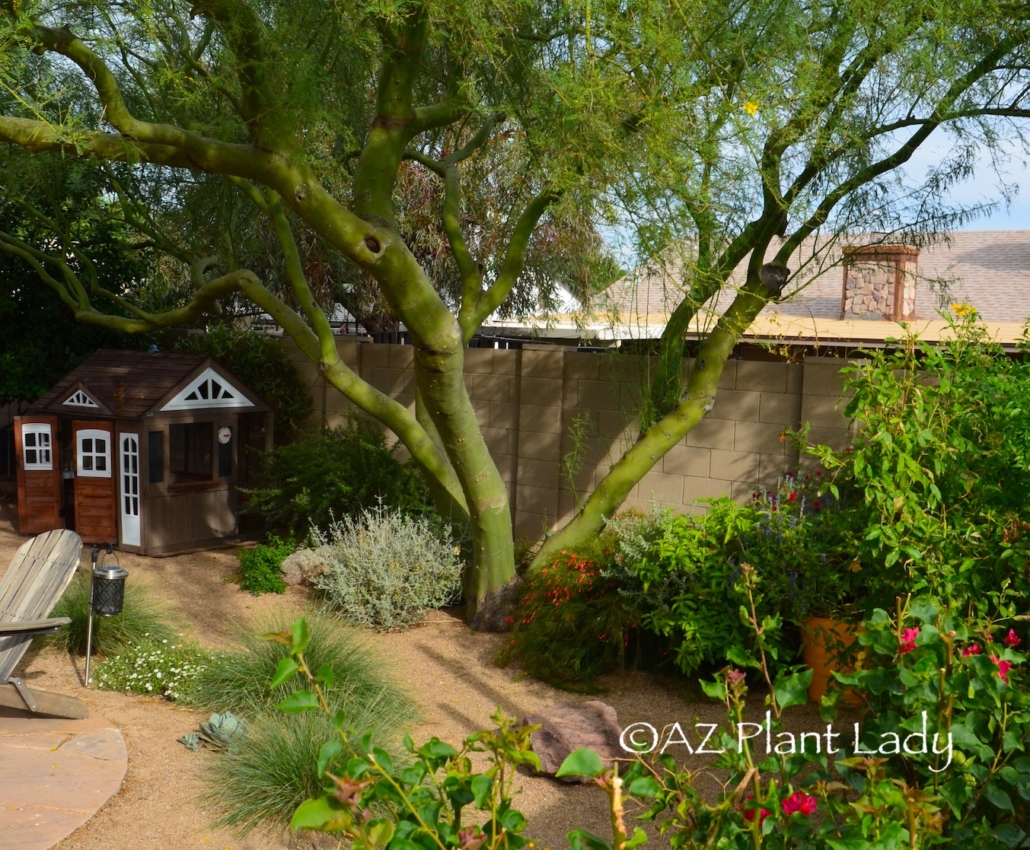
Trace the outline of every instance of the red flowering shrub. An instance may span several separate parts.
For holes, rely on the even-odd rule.
[[[623,668],[626,648],[639,619],[618,590],[615,580],[606,574],[605,560],[612,557],[603,537],[594,551],[584,555],[565,551],[551,564],[526,575],[512,622],[513,628],[509,640],[498,656],[498,664],[519,662],[531,676],[560,686],[590,686],[597,674]]]

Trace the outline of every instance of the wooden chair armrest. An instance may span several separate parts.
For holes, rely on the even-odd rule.
[[[33,634],[54,631],[61,627],[71,623],[71,619],[67,617],[60,617],[38,620],[11,622],[0,622],[0,636],[22,634]]]

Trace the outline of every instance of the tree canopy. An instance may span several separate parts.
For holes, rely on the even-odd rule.
[[[651,388],[651,412],[636,444],[613,466],[572,522],[545,541],[535,563],[597,531],[645,473],[711,409],[719,374],[736,341],[768,300],[791,293],[790,261],[807,236],[865,229],[938,232],[976,211],[947,208],[947,188],[970,171],[976,156],[1021,133],[1027,110],[1029,13],[1022,4],[992,0],[922,0],[886,7],[872,0],[695,0],[571,3],[534,0],[380,0],[344,10],[334,2],[131,1],[124,3],[8,2],[0,33],[0,144],[5,163],[45,154],[89,162],[107,182],[93,201],[159,255],[158,271],[135,292],[115,290],[89,271],[82,247],[53,222],[56,241],[0,232],[0,249],[28,263],[80,321],[137,332],[190,323],[223,305],[246,301],[275,318],[336,389],[395,432],[427,473],[442,509],[469,519],[474,547],[466,594],[481,623],[513,571],[511,524],[505,489],[483,440],[462,379],[462,350],[488,315],[525,306],[559,276],[587,291],[606,265],[596,233],[601,222],[633,227],[648,251],[690,238],[686,293],[661,340],[661,366]],[[325,310],[351,280],[361,293],[373,293],[413,337],[418,398],[415,414],[363,381],[339,359]],[[690,374],[681,381],[684,332],[690,320],[746,260],[748,278],[703,344]],[[951,132],[952,151],[927,175],[905,175],[901,168],[937,130]],[[3,202],[32,206],[32,198],[10,185]]]
[[[0,320],[3,324],[3,345],[0,349],[0,404],[33,401],[99,348],[137,348],[149,346],[151,339],[80,323],[41,283],[36,271],[19,257],[0,251]],[[95,203],[100,187],[85,165],[72,161],[43,175],[16,174],[10,167],[5,178],[9,186],[16,182],[33,196],[37,205],[31,209],[9,204],[0,205],[0,230],[35,245],[52,245],[59,235],[74,240],[89,264],[77,266],[81,274],[96,273],[117,290],[128,290],[147,276],[151,257],[129,242],[132,234],[97,209]]]

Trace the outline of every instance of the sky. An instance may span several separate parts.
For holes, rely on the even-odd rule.
[[[1008,211],[1002,210],[987,218],[970,223],[964,230],[1007,230],[1011,229],[1030,230],[1030,181],[1027,181],[1026,189]]]
[[[960,229],[967,230],[993,230],[1030,229],[1030,161],[1021,148],[1013,144],[1007,146],[1007,154],[1001,164],[1002,174],[1006,182],[1017,186],[1018,193],[1008,208],[1002,203],[999,209],[989,216],[975,219]],[[1003,193],[998,185],[998,176],[993,170],[988,159],[982,156],[972,178],[953,188],[951,196],[954,201],[964,204],[991,201],[1001,198]],[[910,174],[917,177],[922,176],[928,167],[940,158],[949,142],[937,132],[914,154],[907,167]]]
[[[1030,174],[1023,179],[1020,193],[1009,209],[1002,208],[987,218],[979,218],[969,223],[961,229],[966,230],[1030,230]],[[981,195],[973,189],[968,189],[969,200],[974,200]]]

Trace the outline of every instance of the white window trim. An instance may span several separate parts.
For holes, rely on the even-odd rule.
[[[255,405],[245,397],[241,391],[230,383],[225,377],[209,367],[192,381],[163,407],[162,411],[222,408],[239,408],[254,407]],[[212,380],[217,381],[222,387],[222,397],[216,399],[208,398],[188,398],[193,394],[204,384]]]
[[[63,406],[74,406],[94,409],[98,409],[98,404],[82,390],[79,389],[63,402]]]
[[[47,423],[26,423],[21,426],[22,432],[22,442],[23,468],[27,471],[53,471],[53,437],[51,425]],[[25,438],[26,434],[46,434],[48,443],[46,449],[49,461],[30,463],[24,460],[25,450]],[[34,450],[39,451],[41,447],[37,445]]]
[[[140,434],[131,432],[122,432],[119,438],[120,458],[120,499],[121,521],[121,542],[126,545],[141,546],[141,529],[140,518],[142,497],[141,492],[142,477],[140,473]],[[126,484],[135,484],[136,494],[129,493]],[[135,459],[136,467],[135,471],[131,470],[131,465],[126,462],[131,459]]]
[[[112,459],[112,433],[106,430],[96,429],[83,429],[76,432],[76,474],[81,477],[108,478],[112,477],[111,463]],[[85,470],[82,465],[83,455],[82,444],[85,439],[104,439],[106,448],[104,453],[106,470]],[[101,455],[94,451],[89,454],[94,458]]]

